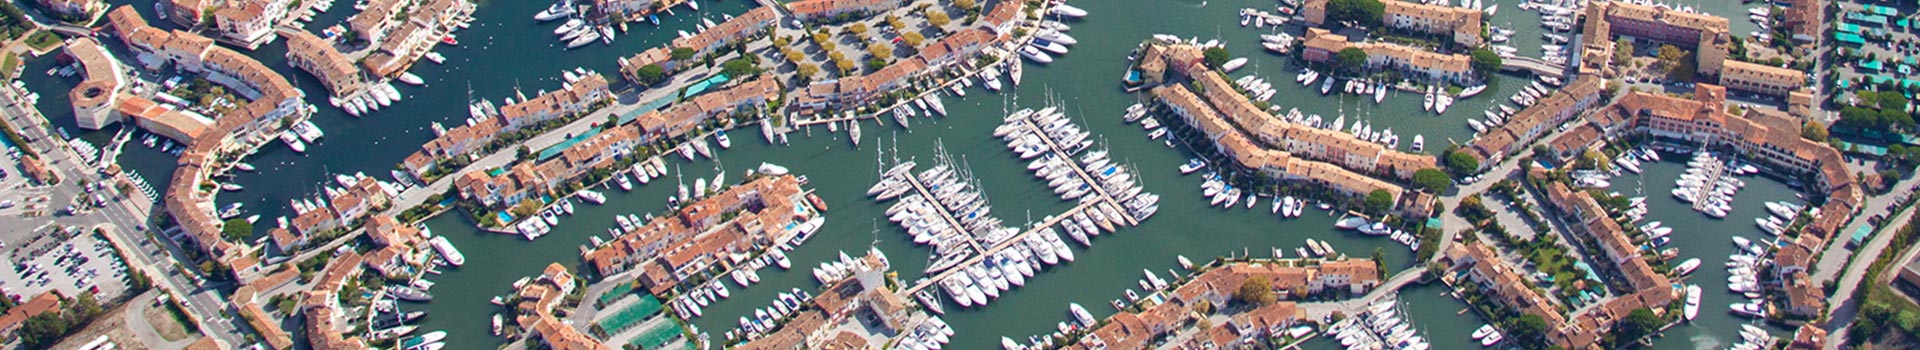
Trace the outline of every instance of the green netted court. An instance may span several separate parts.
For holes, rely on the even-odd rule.
[[[652,295],[643,295],[639,302],[628,306],[597,322],[598,327],[608,333],[613,335],[643,321],[662,310],[662,303]]]
[[[632,283],[623,283],[613,287],[598,298],[601,305],[609,304],[623,297],[632,292],[634,287]]]
[[[663,322],[652,328],[645,331],[634,338],[630,343],[641,349],[664,349],[663,346],[681,337],[682,333],[678,321],[672,320],[668,320],[668,322]]]

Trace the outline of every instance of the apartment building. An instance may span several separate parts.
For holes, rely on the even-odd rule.
[[[1695,54],[1698,74],[1709,76],[1719,76],[1726,61],[1732,40],[1727,19],[1707,14],[1686,12],[1664,6],[1650,6],[1618,1],[1589,4],[1585,14],[1588,21],[1584,35],[1594,38],[1589,40],[1611,39],[1617,36],[1630,36],[1634,38],[1661,42],[1692,50]]]
[[[277,34],[274,27],[279,21],[288,16],[290,8],[294,3],[290,0],[232,0],[212,12],[213,26],[209,29],[218,35],[220,41],[251,50],[276,38]]]
[[[1744,91],[1784,98],[1796,92],[1805,90],[1808,80],[1805,72],[1788,68],[1751,63],[1735,60],[1728,60],[1724,65],[1720,78],[1720,84],[1732,90]]]
[[[1380,24],[1388,27],[1422,33],[1448,36],[1454,43],[1472,48],[1482,44],[1482,12],[1477,9],[1438,5],[1396,0],[1385,0],[1381,2],[1384,6]],[[1327,19],[1328,0],[1308,0],[1303,4],[1301,14],[1312,27],[1324,26]]]
[[[567,88],[547,92],[536,97],[504,106],[499,108],[500,118],[505,122],[501,132],[511,132],[547,121],[578,113],[585,113],[592,107],[613,97],[605,77],[596,72],[591,72],[572,83]]]
[[[118,61],[97,41],[91,38],[82,37],[70,40],[65,46],[66,55],[82,66],[83,81],[70,90],[68,94],[78,126],[84,129],[97,130],[117,122],[120,118],[114,112],[120,94],[124,91],[127,84],[127,72],[123,71]]]
[[[286,56],[289,65],[308,73],[321,82],[333,98],[341,98],[358,92],[366,88],[369,83],[351,59],[333,47],[331,42],[322,39],[306,31],[289,31]]]
[[[789,13],[797,20],[812,22],[836,19],[843,15],[857,15],[888,11],[899,8],[907,2],[900,0],[803,0],[785,3]]]

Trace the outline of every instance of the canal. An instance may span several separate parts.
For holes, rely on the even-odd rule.
[[[780,164],[811,178],[812,186],[832,207],[822,233],[792,253],[796,272],[761,271],[764,282],[712,307],[693,323],[717,336],[782,289],[818,287],[805,270],[844,251],[854,254],[874,244],[887,253],[904,280],[917,279],[930,249],[913,245],[903,232],[882,219],[885,206],[862,195],[876,179],[877,156],[932,160],[937,145],[970,167],[994,205],[993,214],[1014,225],[1071,208],[1052,194],[990,133],[1008,106],[1041,107],[1053,100],[1112,151],[1115,160],[1134,165],[1146,190],[1163,195],[1161,212],[1143,225],[1100,237],[1071,264],[1053,267],[986,307],[949,313],[948,319],[960,334],[950,348],[986,349],[1002,334],[1018,339],[1052,330],[1055,323],[1068,319],[1067,303],[1078,302],[1101,318],[1114,312],[1105,305],[1141,278],[1142,268],[1165,274],[1182,254],[1199,262],[1220,255],[1270,256],[1271,246],[1290,252],[1306,239],[1326,240],[1345,254],[1364,258],[1381,246],[1394,272],[1413,264],[1411,251],[1388,240],[1333,230],[1328,212],[1311,210],[1301,219],[1281,220],[1267,213],[1266,202],[1253,210],[1208,208],[1198,192],[1200,177],[1180,175],[1174,168],[1191,156],[1146,139],[1145,132],[1118,119],[1124,108],[1138,98],[1118,90],[1127,52],[1154,33],[1221,39],[1235,55],[1255,58],[1234,77],[1254,73],[1276,83],[1275,104],[1332,119],[1339,114],[1394,129],[1405,138],[1424,133],[1435,153],[1449,140],[1465,142],[1471,134],[1464,121],[1522,88],[1526,77],[1498,76],[1489,93],[1457,103],[1445,116],[1422,112],[1418,94],[1394,93],[1381,105],[1357,97],[1331,98],[1286,81],[1299,69],[1258,47],[1260,30],[1238,27],[1236,13],[1245,6],[1270,9],[1274,2],[1246,0],[1110,0],[1075,3],[1093,13],[1087,20],[1071,22],[1080,44],[1051,66],[1028,65],[1024,86],[998,96],[976,89],[965,98],[948,97],[949,118],[915,120],[911,130],[868,123],[860,148],[852,147],[846,136],[816,129],[797,132],[790,147],[769,146],[754,131],[735,132],[733,149],[718,153],[719,161],[669,159],[689,183],[724,166],[732,180],[763,161]],[[657,29],[639,24],[613,44],[563,51],[551,37],[551,24],[535,24],[529,17],[547,4],[539,1],[486,1],[472,28],[460,32],[462,46],[437,49],[450,58],[446,65],[423,63],[412,71],[428,81],[425,87],[399,86],[405,101],[356,119],[328,106],[317,80],[284,64],[284,43],[264,46],[252,55],[295,81],[321,110],[314,119],[329,135],[302,155],[273,144],[249,160],[264,171],[235,179],[249,190],[221,195],[221,202],[244,201],[251,212],[270,218],[288,214],[287,200],[311,195],[335,173],[364,172],[379,178],[431,136],[429,123],[457,124],[466,117],[464,104],[471,99],[494,100],[558,88],[559,70],[581,67],[616,75],[615,59],[664,43],[698,19],[683,12]],[[436,301],[420,307],[433,313],[423,328],[449,330],[454,349],[489,349],[498,341],[487,335],[492,296],[506,293],[512,280],[536,274],[550,261],[579,268],[579,248],[614,224],[612,214],[662,212],[671,186],[655,182],[628,193],[610,189],[606,206],[583,205],[552,234],[530,243],[521,237],[480,232],[461,215],[442,215],[426,222],[433,232],[447,236],[471,257],[467,265],[434,276]],[[1683,256],[1702,257],[1706,264],[1696,276],[1708,292],[1699,324],[1670,331],[1656,348],[1731,344],[1739,321],[1722,306],[1738,298],[1724,292],[1725,271],[1716,267],[1732,249],[1729,234],[1758,235],[1746,221],[1765,211],[1757,205],[1738,206],[1729,220],[1719,222],[1689,211],[1660,209],[1680,206],[1665,194],[1680,169],[1676,162],[1648,166],[1653,219],[1676,228],[1675,241]],[[1402,299],[1440,349],[1472,349],[1463,335],[1480,323],[1436,287],[1416,287]],[[46,59],[29,61],[24,80],[43,97],[38,106],[59,126],[97,144],[111,132],[79,132],[64,96],[75,81],[41,74],[56,63]],[[120,163],[162,186],[172,168],[172,157],[131,144]],[[1526,32],[1538,27],[1539,17],[1504,0],[1494,23]],[[1792,198],[1792,192],[1775,182],[1751,180],[1739,203]],[[708,17],[740,13],[754,5],[742,0],[703,4]],[[315,31],[342,21],[352,10],[344,0],[308,28]],[[1743,22],[1745,9],[1732,2],[1710,2],[1708,11]],[[1539,37],[1520,34],[1513,45],[1537,54]],[[156,25],[150,4],[135,4]]]

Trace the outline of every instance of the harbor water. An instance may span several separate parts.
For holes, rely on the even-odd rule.
[[[1192,155],[1165,146],[1119,118],[1126,106],[1141,100],[1118,89],[1128,51],[1154,33],[1222,40],[1235,56],[1252,57],[1254,62],[1232,75],[1259,74],[1280,89],[1273,103],[1332,120],[1339,115],[1395,129],[1405,139],[1424,133],[1429,154],[1471,137],[1465,120],[1521,89],[1527,78],[1499,75],[1488,92],[1459,102],[1444,116],[1421,111],[1419,93],[1395,92],[1380,106],[1356,96],[1330,98],[1287,80],[1300,69],[1260,49],[1257,29],[1238,27],[1236,13],[1247,6],[1270,10],[1275,2],[1246,0],[1107,0],[1076,2],[1093,16],[1072,23],[1079,45],[1049,66],[1027,64],[1023,86],[996,96],[975,88],[965,98],[945,97],[951,116],[935,119],[915,118],[910,129],[867,122],[859,147],[821,127],[794,133],[791,146],[770,146],[751,129],[732,133],[734,147],[717,153],[718,161],[669,159],[689,184],[724,167],[732,180],[764,161],[783,165],[811,179],[811,186],[832,208],[822,232],[791,254],[797,273],[762,270],[763,283],[744,290],[734,286],[733,297],[710,308],[693,323],[718,338],[739,317],[768,304],[779,290],[818,288],[806,270],[844,251],[854,255],[874,244],[887,253],[902,279],[912,282],[924,270],[930,249],[913,245],[903,231],[884,220],[886,204],[864,197],[864,190],[877,180],[878,158],[932,161],[938,145],[973,171],[994,206],[993,214],[1013,225],[1038,220],[1073,207],[1053,196],[991,132],[1011,106],[1038,108],[1054,102],[1095,135],[1116,161],[1132,165],[1147,191],[1163,195],[1160,213],[1140,226],[1097,237],[1090,249],[1075,248],[1080,260],[1048,269],[985,308],[962,310],[949,303],[947,318],[959,333],[950,349],[988,349],[1001,335],[1017,339],[1053,331],[1055,323],[1068,320],[1067,304],[1080,303],[1099,318],[1114,313],[1107,301],[1118,298],[1148,269],[1162,275],[1178,270],[1176,255],[1202,262],[1223,255],[1270,257],[1277,247],[1288,257],[1307,239],[1324,240],[1346,255],[1365,258],[1380,246],[1393,273],[1413,265],[1411,250],[1385,239],[1334,230],[1332,213],[1309,209],[1304,218],[1281,220],[1268,213],[1267,197],[1255,209],[1207,207],[1199,192],[1200,176],[1183,176],[1174,169]],[[335,174],[361,172],[380,178],[432,136],[428,124],[458,125],[465,117],[469,99],[493,100],[559,88],[559,71],[581,66],[617,78],[617,59],[669,41],[675,30],[691,30],[698,17],[681,8],[660,27],[636,23],[614,43],[564,51],[550,34],[551,24],[537,24],[529,17],[547,4],[540,1],[484,1],[471,28],[460,32],[461,46],[436,49],[449,58],[445,66],[423,61],[412,70],[427,80],[427,87],[398,86],[405,100],[357,119],[329,106],[318,81],[285,65],[283,41],[264,46],[251,55],[291,78],[321,110],[313,119],[328,135],[301,155],[275,143],[248,160],[262,171],[233,179],[248,190],[220,195],[220,203],[245,202],[248,212],[263,215],[262,233],[276,216],[290,215],[289,199],[312,196]],[[614,224],[613,214],[663,214],[672,176],[626,193],[610,188],[605,206],[582,205],[553,232],[537,241],[480,231],[462,215],[442,215],[426,222],[434,233],[446,236],[470,257],[466,266],[426,277],[436,283],[434,302],[412,307],[432,312],[422,328],[448,330],[451,349],[488,349],[500,342],[488,335],[491,297],[507,293],[513,280],[537,274],[550,261],[580,269],[579,248]],[[1666,194],[1681,166],[1672,162],[1647,166],[1652,218],[1676,229],[1674,244],[1684,257],[1701,257],[1706,263],[1695,276],[1707,292],[1699,322],[1670,331],[1655,348],[1726,346],[1736,339],[1738,318],[1724,309],[1739,298],[1724,292],[1725,270],[1717,268],[1731,250],[1730,234],[1760,235],[1747,221],[1765,211],[1758,205],[1738,205],[1725,222],[1684,210]],[[1464,335],[1481,322],[1458,302],[1440,300],[1443,287],[1422,286],[1403,296],[1415,321],[1444,350],[1475,349]],[[44,75],[54,60],[29,60],[24,80],[43,97],[38,106],[58,126],[99,145],[112,132],[80,132],[64,94],[77,81]],[[162,188],[174,159],[135,144],[118,160]],[[1772,181],[1751,180],[1736,203],[1791,199],[1792,191]],[[1537,32],[1539,17],[1504,0],[1494,23]],[[745,1],[703,2],[704,15],[718,21],[721,13],[738,14],[756,5]],[[313,32],[340,22],[354,10],[343,0],[309,27]],[[1708,11],[1743,22],[1745,9],[1735,2],[1710,2]],[[1513,45],[1537,55],[1539,36],[1521,34]],[[149,3],[133,5],[159,26]]]

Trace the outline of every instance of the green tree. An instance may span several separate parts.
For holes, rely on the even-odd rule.
[[[1879,119],[1882,124],[1882,128],[1896,128],[1906,130],[1911,130],[1916,125],[1911,115],[1900,109],[1882,109],[1879,113]],[[1896,96],[1899,94],[1891,94]]]
[[[1483,75],[1490,74],[1499,70],[1503,65],[1503,59],[1496,53],[1484,48],[1476,48],[1471,53],[1471,57],[1470,62],[1473,69],[1477,72]]]
[[[1479,170],[1480,165],[1478,160],[1471,155],[1464,151],[1458,150],[1446,153],[1446,165],[1450,171],[1456,174],[1470,174]]]
[[[1255,276],[1244,281],[1238,288],[1232,296],[1235,301],[1257,306],[1263,306],[1271,304],[1275,302],[1277,298],[1273,293],[1271,281],[1263,276]]]
[[[531,151],[529,147],[525,145],[521,145],[516,148],[516,158],[520,160],[526,160],[531,159],[532,155]]]
[[[696,53],[696,51],[690,48],[680,47],[682,48],[676,48],[671,51],[671,55],[672,59],[677,60],[685,60],[693,57]]]
[[[1333,63],[1335,69],[1350,74],[1358,73],[1363,69],[1367,59],[1367,55],[1363,50],[1353,47],[1349,47],[1341,50],[1336,53]]]
[[[1349,21],[1356,22],[1362,25],[1373,25],[1381,22],[1385,5],[1379,0],[1330,0],[1327,4],[1327,18],[1332,21]]]
[[[1895,110],[1904,111],[1910,102],[1899,92],[1889,91],[1889,92],[1876,95],[1876,105],[1883,110]]]
[[[1223,47],[1215,46],[1207,48],[1203,51],[1204,59],[1209,66],[1216,68],[1220,68],[1231,58],[1229,52]]]
[[[222,235],[229,240],[234,241],[243,241],[252,236],[254,231],[252,223],[247,222],[243,219],[236,218],[236,219],[227,220],[222,227]]]
[[[1614,64],[1624,64],[1632,58],[1633,50],[1632,40],[1623,37],[1616,41],[1613,56]]]
[[[666,76],[664,68],[657,64],[649,64],[635,70],[635,75],[639,82],[646,85],[650,85],[658,83],[663,80]]]
[[[1546,333],[1548,326],[1544,319],[1534,314],[1524,314],[1517,318],[1509,328],[1508,334],[1525,349],[1541,349],[1546,347]]]
[[[1802,136],[1807,139],[1818,142],[1826,142],[1829,137],[1827,126],[1820,122],[1816,121],[1808,121],[1803,127],[1802,132]]]
[[[1629,314],[1616,328],[1616,340],[1623,341],[1631,341],[1639,339],[1658,330],[1662,324],[1662,320],[1647,308],[1642,307],[1633,310]]]
[[[1412,180],[1418,186],[1431,192],[1438,193],[1444,192],[1452,183],[1447,174],[1437,169],[1430,168],[1418,170],[1414,173]]]
[[[1376,189],[1368,194],[1364,203],[1367,210],[1372,213],[1383,213],[1392,207],[1394,198],[1390,192],[1382,189]]]
[[[1855,106],[1849,106],[1843,108],[1840,112],[1841,117],[1837,124],[1838,125],[1852,128],[1869,129],[1877,128],[1880,124],[1880,114],[1872,110],[1863,107]]]
[[[722,72],[728,76],[737,78],[749,76],[756,73],[760,70],[754,63],[743,58],[737,58],[721,64],[723,68]]]

